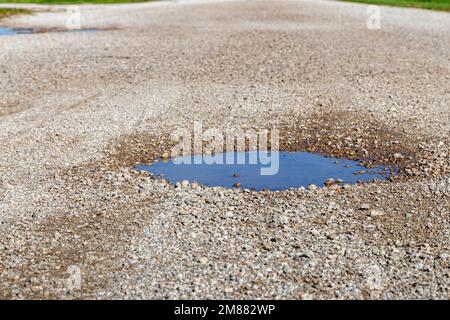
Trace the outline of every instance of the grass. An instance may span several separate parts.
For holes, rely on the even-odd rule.
[[[145,0],[0,0],[0,3],[23,3],[44,4],[73,4],[94,3],[104,4],[119,3],[124,3],[141,2],[145,2]]]
[[[3,8],[0,8],[0,19],[3,18],[16,14],[28,14],[32,12],[30,10],[22,9]]]
[[[409,7],[445,11],[450,12],[450,0],[344,0],[342,1],[357,2],[371,4],[375,4],[392,6]]]
[[[94,3],[103,4],[122,3],[143,2],[152,0],[0,0],[0,4],[5,3],[21,3],[44,4],[73,4]],[[0,19],[13,15],[18,14],[29,14],[33,11],[25,9],[5,8],[0,8]]]

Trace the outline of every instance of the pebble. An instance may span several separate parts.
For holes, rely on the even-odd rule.
[[[181,187],[188,187],[189,185],[189,181],[187,180],[182,180],[181,185]]]
[[[359,210],[369,210],[370,208],[370,204],[366,203],[364,203],[359,206]]]
[[[324,185],[328,187],[333,185],[334,183],[335,185],[335,180],[332,178],[328,178],[324,183]]]
[[[385,212],[381,210],[377,209],[375,209],[370,211],[370,216],[376,218],[376,217],[380,217],[385,215]]]
[[[170,156],[168,152],[164,152],[161,156],[162,159],[165,160],[169,159]]]

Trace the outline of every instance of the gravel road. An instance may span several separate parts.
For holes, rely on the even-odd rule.
[[[63,6],[24,6],[40,11],[34,15],[9,17],[0,22],[4,26],[37,28],[41,33],[0,37],[0,298],[117,299],[166,298],[387,299],[450,299],[450,267],[450,13],[400,8],[381,7],[380,30],[367,28],[367,5],[325,1],[167,1],[150,3],[80,7],[82,28],[97,28],[99,32],[63,32],[73,9]],[[170,133],[178,127],[191,128],[194,121],[202,121],[205,128],[280,129],[282,150],[307,150],[360,160],[364,165],[383,163],[399,167],[400,176],[385,181],[341,187],[299,189],[276,192],[201,187],[195,184],[178,187],[133,170],[132,165],[157,158],[171,147]]]

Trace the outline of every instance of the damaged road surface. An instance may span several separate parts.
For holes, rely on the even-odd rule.
[[[366,5],[331,1],[188,1],[82,6],[82,28],[102,32],[58,32],[0,36],[0,297],[4,299],[38,298],[129,299],[135,298],[214,299],[370,299],[449,299],[450,173],[449,159],[450,105],[449,79],[450,25],[449,13],[383,6],[380,29],[368,29]],[[396,177],[350,185],[338,184],[320,185],[276,191],[202,186],[191,181],[177,185],[134,169],[138,164],[149,164],[171,152],[174,142],[170,136],[181,127],[191,131],[195,122],[201,122],[205,130],[279,130],[280,151],[286,152],[312,152],[357,162],[361,172],[384,166],[396,168]],[[64,29],[65,10],[45,10],[29,16],[13,16],[2,20],[2,26],[14,29]],[[245,145],[235,149],[246,151]]]

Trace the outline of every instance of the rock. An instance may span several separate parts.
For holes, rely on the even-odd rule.
[[[314,191],[318,189],[318,187],[314,184],[309,185],[307,188],[309,189],[307,190]]]
[[[297,295],[299,299],[304,300],[313,300],[314,298],[314,296],[312,294],[304,292],[302,292]]]
[[[403,159],[404,157],[405,156],[400,153],[394,153],[393,156],[395,159]]]
[[[204,265],[208,264],[209,261],[207,257],[201,257],[199,260],[200,264]]]
[[[287,225],[289,222],[289,218],[285,215],[281,215],[277,217],[277,218],[279,225]]]
[[[196,182],[195,181],[191,183],[191,188],[194,189],[200,189],[200,185]]]
[[[360,205],[359,210],[368,210],[370,209],[370,205],[368,203],[364,203]]]
[[[169,159],[170,156],[168,152],[164,152],[161,156],[162,159],[164,160]]]
[[[235,290],[232,289],[234,288],[229,287],[225,288],[224,292],[225,290],[225,293],[231,293]]]
[[[334,233],[330,232],[331,233],[327,233],[327,239],[332,240],[336,239],[337,237],[338,236]]]
[[[332,178],[328,178],[325,182],[324,185],[328,187],[333,185],[335,182],[336,181]]]
[[[439,253],[439,258],[443,260],[448,260],[450,258],[450,254],[446,253],[441,253],[440,255]]]
[[[184,187],[188,187],[189,185],[189,181],[188,180],[184,180],[181,182],[181,186]]]
[[[375,209],[370,211],[370,216],[374,218],[384,216],[385,214],[385,212],[381,210],[377,209]]]

